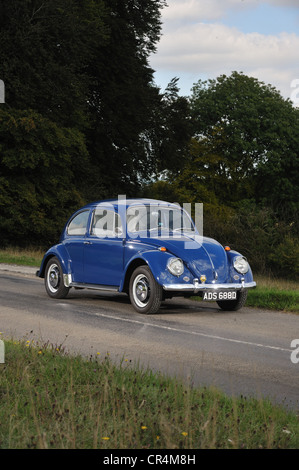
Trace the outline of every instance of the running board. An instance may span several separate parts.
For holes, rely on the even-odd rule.
[[[73,282],[69,284],[69,287],[88,289],[98,290],[102,291],[119,292],[119,288],[116,286],[99,285],[95,284],[77,283],[76,283]]]

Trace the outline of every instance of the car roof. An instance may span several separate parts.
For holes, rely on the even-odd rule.
[[[134,205],[157,205],[173,206],[178,207],[178,204],[165,201],[147,198],[121,198],[117,199],[116,198],[112,199],[108,199],[96,201],[90,203],[84,206],[82,209],[92,208],[98,206],[111,206],[116,207],[119,205],[124,205],[127,207]]]

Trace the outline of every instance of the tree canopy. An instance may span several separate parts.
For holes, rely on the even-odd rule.
[[[232,201],[242,198],[256,196],[258,200],[265,198],[273,205],[277,207],[288,204],[294,208],[298,197],[298,147],[298,136],[299,110],[294,108],[289,100],[285,100],[276,89],[242,73],[233,72],[229,77],[223,75],[216,80],[200,81],[194,86],[191,98],[191,109],[196,139],[200,146],[200,151],[195,155],[197,171],[210,184],[212,179],[216,194]]]

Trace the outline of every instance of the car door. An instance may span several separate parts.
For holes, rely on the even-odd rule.
[[[118,214],[113,209],[96,208],[93,212],[90,230],[85,239],[84,252],[84,282],[88,284],[93,284],[109,286],[119,286],[123,275],[124,241],[124,233],[122,227],[121,220]]]
[[[85,237],[89,220],[90,210],[83,210],[75,215],[71,220],[68,225],[66,229],[66,233],[65,238],[63,242],[68,252],[69,256],[69,260],[70,268],[72,275],[72,282],[84,282],[84,249]]]

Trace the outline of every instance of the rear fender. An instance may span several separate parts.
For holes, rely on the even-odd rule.
[[[37,276],[43,278],[45,277],[45,270],[48,260],[53,257],[57,257],[61,265],[62,270],[64,274],[68,274],[71,272],[70,270],[68,253],[64,245],[60,244],[59,244],[50,248],[45,254],[41,263],[41,265],[39,271],[37,272]]]

